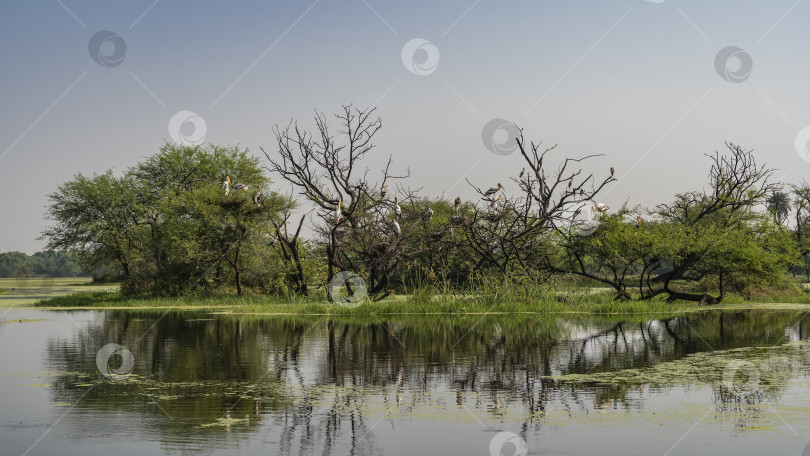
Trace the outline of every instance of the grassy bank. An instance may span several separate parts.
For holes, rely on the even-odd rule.
[[[777,309],[810,310],[810,301],[805,297],[799,297],[753,302],[736,297],[721,305],[709,306],[684,302],[668,303],[662,300],[644,301],[616,301],[606,294],[596,293],[561,296],[541,296],[529,298],[512,296],[465,295],[428,297],[417,294],[391,297],[380,302],[365,301],[357,304],[342,305],[328,302],[324,299],[286,299],[263,296],[248,296],[241,298],[231,295],[173,298],[131,298],[122,296],[116,292],[83,292],[39,301],[34,306],[45,309],[207,309],[215,311],[235,313],[306,315],[356,315],[439,314],[457,315],[493,313],[533,314],[576,313],[599,314],[672,314],[717,309]]]
[[[810,293],[802,291],[776,292],[748,299],[737,295],[728,295],[721,305],[708,306],[690,302],[667,303],[663,298],[646,301],[616,301],[611,289],[596,287],[589,283],[579,284],[560,283],[550,286],[532,287],[487,283],[477,289],[459,290],[440,290],[430,287],[416,287],[405,295],[390,296],[379,302],[365,301],[343,305],[327,302],[324,289],[315,289],[310,297],[304,298],[294,296],[284,297],[250,294],[241,298],[230,292],[207,296],[161,297],[130,297],[119,294],[116,284],[95,285],[86,280],[71,278],[67,279],[0,279],[0,287],[7,291],[0,299],[0,306],[32,305],[44,309],[207,309],[220,312],[237,313],[302,315],[349,315],[440,314],[453,315],[476,314],[556,314],[571,313],[594,314],[673,314],[715,309],[777,309],[810,310]]]

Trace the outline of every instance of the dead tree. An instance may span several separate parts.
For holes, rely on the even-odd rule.
[[[392,207],[389,191],[387,195],[382,191],[389,186],[396,188],[395,181],[409,177],[409,172],[404,175],[394,175],[390,173],[391,157],[381,172],[381,180],[373,183],[369,176],[369,169],[362,166],[362,161],[374,147],[373,138],[383,125],[380,117],[373,117],[375,109],[360,110],[348,105],[335,116],[340,125],[336,136],[332,133],[329,122],[324,114],[317,112],[314,117],[315,132],[311,133],[299,127],[298,122],[292,122],[283,128],[276,126],[274,130],[279,152],[272,155],[262,149],[270,164],[268,169],[293,185],[303,197],[315,206],[320,222],[315,231],[323,233],[329,278],[342,269],[353,269],[359,267],[345,249],[350,238],[346,234],[372,229],[379,231],[384,230],[382,223],[368,223],[368,213]],[[378,247],[366,246],[373,250]]]
[[[493,195],[486,195],[484,191],[470,183],[482,198],[480,202],[474,205],[472,213],[463,220],[466,245],[476,253],[479,259],[475,268],[487,266],[494,267],[502,274],[507,274],[513,265],[517,265],[525,274],[534,275],[539,279],[547,278],[549,272],[559,272],[559,268],[552,262],[548,255],[554,237],[569,230],[583,206],[596,203],[592,200],[607,184],[615,180],[612,175],[598,182],[593,174],[584,172],[578,165],[584,161],[601,155],[595,154],[577,158],[566,157],[556,161],[556,167],[548,165],[547,154],[553,154],[556,147],[542,148],[542,143],[526,143],[521,129],[520,135],[516,140],[526,168],[519,176],[510,178],[517,188],[517,196],[497,197]]]

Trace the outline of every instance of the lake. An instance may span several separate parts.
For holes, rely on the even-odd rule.
[[[0,437],[3,455],[341,455],[586,455],[777,454],[804,455],[810,438],[810,321],[802,311],[714,311],[656,320],[641,316],[513,316],[475,315],[451,318],[424,316],[350,318],[231,315],[206,312],[122,311],[51,311],[28,308],[0,309]]]

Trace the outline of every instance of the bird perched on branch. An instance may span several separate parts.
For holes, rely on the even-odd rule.
[[[499,190],[504,189],[504,188],[501,183],[498,183],[497,186],[489,188],[484,194],[485,198],[486,197],[496,194]]]
[[[391,227],[394,232],[397,236],[397,237],[401,237],[401,228],[399,224],[396,220],[393,220],[391,223]]]
[[[459,195],[455,200],[454,205],[454,209],[457,215],[459,214],[460,208],[462,201]]]
[[[615,168],[611,166],[610,170],[610,174],[612,178],[613,177],[615,173]]]
[[[253,202],[258,208],[263,198],[263,193],[262,193],[260,185],[257,185],[257,192],[253,197]]]
[[[525,173],[525,167],[523,167],[522,170],[519,175],[519,179],[522,179]]]
[[[387,186],[385,185],[383,185],[381,189],[380,196],[382,198],[384,198],[386,194],[387,190]]]
[[[398,202],[398,197],[395,196],[394,200],[395,210],[397,217],[401,219],[402,215],[402,211],[400,206]]]
[[[245,184],[237,183],[239,184],[236,184],[232,187],[236,190],[249,190],[249,185]]]
[[[222,187],[225,191],[225,196],[229,195],[231,184],[231,180],[229,176],[226,176],[226,180],[222,182]]]
[[[339,223],[342,215],[342,199],[341,199],[336,209],[335,214],[334,223],[337,224]]]
[[[609,206],[603,203],[597,203],[595,207],[599,212],[607,214],[609,211]]]
[[[497,195],[497,197],[491,200],[490,207],[492,210],[497,210],[499,206],[499,201],[502,200],[502,195]]]
[[[432,208],[428,207],[427,214],[427,216],[428,220],[432,220],[433,216],[434,216],[434,212]]]

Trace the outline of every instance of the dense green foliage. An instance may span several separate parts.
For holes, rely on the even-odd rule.
[[[115,265],[126,292],[178,295],[195,288],[210,288],[232,284],[241,290],[242,285],[270,286],[273,270],[264,266],[270,232],[270,221],[289,201],[272,192],[263,191],[261,201],[255,201],[260,186],[268,184],[257,159],[238,147],[177,147],[166,145],[161,151],[118,176],[109,171],[103,174],[90,176],[78,175],[52,195],[48,213],[55,224],[44,232],[50,249],[77,252],[85,265],[92,268]],[[231,188],[227,196],[220,186],[227,175],[235,183],[247,183],[248,189]]]
[[[675,195],[671,201],[649,209],[623,207],[611,213],[606,205],[597,203],[600,192],[615,180],[612,169],[603,179],[581,167],[594,155],[547,163],[560,152],[517,138],[524,168],[489,191],[472,186],[483,198],[473,202],[423,196],[407,187],[408,173],[395,174],[390,158],[375,182],[363,159],[374,149],[373,139],[382,122],[371,113],[347,107],[336,117],[341,128],[335,135],[325,116],[317,113],[313,133],[293,123],[275,131],[278,153],[265,152],[265,163],[238,147],[168,145],[118,176],[111,171],[93,176],[78,175],[51,195],[48,216],[55,223],[43,233],[51,250],[75,252],[87,269],[113,271],[123,282],[123,294],[182,296],[189,292],[217,294],[248,291],[291,299],[310,296],[332,298],[327,282],[339,271],[352,271],[365,280],[371,300],[404,293],[431,301],[443,296],[494,296],[489,305],[497,306],[499,295],[517,303],[539,300],[572,300],[570,293],[549,292],[559,282],[611,287],[619,300],[719,302],[730,293],[740,296],[769,292],[799,292],[787,273],[798,273],[810,254],[807,219],[810,215],[810,189],[805,185],[793,188],[794,203],[781,185],[768,182],[773,171],[756,163],[753,153],[729,143],[726,151],[708,156],[710,167],[707,189]],[[271,182],[263,170],[296,189],[304,206],[315,209],[294,216],[298,202],[265,189]],[[795,205],[796,228],[787,224]]]

